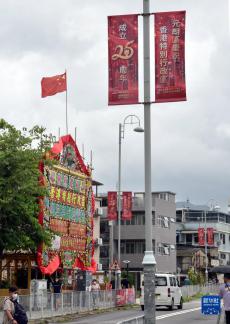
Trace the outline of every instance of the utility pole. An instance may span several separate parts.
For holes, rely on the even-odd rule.
[[[145,178],[145,255],[142,263],[144,268],[144,302],[145,324],[156,324],[155,309],[155,268],[156,262],[153,253],[153,248],[152,231],[153,227],[152,222],[152,199],[151,176],[151,118],[150,87],[150,36],[149,23],[150,17],[149,0],[143,0],[143,34],[144,56],[144,127],[145,131],[144,134]]]
[[[204,210],[204,214],[205,230],[205,282],[207,286],[208,283],[208,259],[207,244],[207,212],[208,211]]]
[[[119,151],[118,170],[118,264],[120,268],[121,266],[120,248],[121,240],[121,150],[122,132],[122,125],[123,124],[119,123]],[[116,275],[117,275],[117,289],[121,289],[121,273],[119,270]]]

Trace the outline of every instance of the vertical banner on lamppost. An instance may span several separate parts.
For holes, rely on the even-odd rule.
[[[162,102],[185,101],[186,99],[185,70],[185,19],[186,11],[180,11],[176,12],[163,12],[155,14],[155,102]]]
[[[130,220],[132,217],[132,192],[123,192],[122,197],[122,220]]]
[[[214,245],[214,233],[213,228],[207,228],[207,244],[210,245]]]
[[[109,105],[135,104],[138,103],[138,15],[122,15],[118,16],[108,16],[108,38],[109,72]]]
[[[107,218],[110,220],[117,220],[117,192],[108,192],[108,201],[107,214]]]
[[[204,228],[199,228],[198,231],[198,242],[200,246],[204,246],[205,242],[205,232]]]

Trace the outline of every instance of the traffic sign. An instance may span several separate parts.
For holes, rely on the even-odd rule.
[[[220,314],[221,306],[220,297],[217,295],[213,295],[211,296],[203,296],[201,302],[201,308],[202,314],[207,315],[216,315]]]

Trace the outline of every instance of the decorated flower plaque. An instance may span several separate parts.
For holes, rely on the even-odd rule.
[[[67,135],[60,138],[59,142],[54,145],[50,155],[52,159],[56,159],[58,163],[51,166],[40,166],[43,176],[43,184],[48,188],[48,195],[41,200],[40,207],[40,211],[39,220],[42,225],[49,228],[54,234],[53,241],[51,247],[41,246],[38,252],[38,263],[42,272],[52,274],[60,265],[64,268],[79,268],[83,270],[94,270],[95,263],[93,260],[93,224],[94,200],[92,186],[91,170],[86,167],[75,143],[71,136]]]

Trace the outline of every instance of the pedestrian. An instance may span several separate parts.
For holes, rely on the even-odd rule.
[[[60,305],[61,294],[62,292],[62,284],[61,280],[57,277],[56,276],[54,282],[51,278],[52,282],[52,288],[54,296],[54,307],[56,311]]]
[[[128,289],[129,287],[129,282],[126,276],[123,280],[122,278],[121,285],[122,283],[122,289]]]
[[[17,292],[17,288],[15,287],[10,287],[9,290],[9,297],[7,297],[4,299],[3,306],[3,313],[4,311],[3,320],[3,324],[18,324],[18,323],[14,318],[15,309],[14,302],[13,303],[14,299],[16,301],[18,297]]]
[[[97,302],[96,302],[98,298],[98,292],[100,289],[100,288],[99,284],[98,284],[96,279],[95,278],[92,282],[91,287],[92,297],[93,303],[93,307],[96,307]]]
[[[223,283],[220,287],[220,291],[219,294],[221,298],[223,298],[226,321],[226,324],[230,324],[230,273],[226,273],[225,275],[224,273],[224,285]]]

